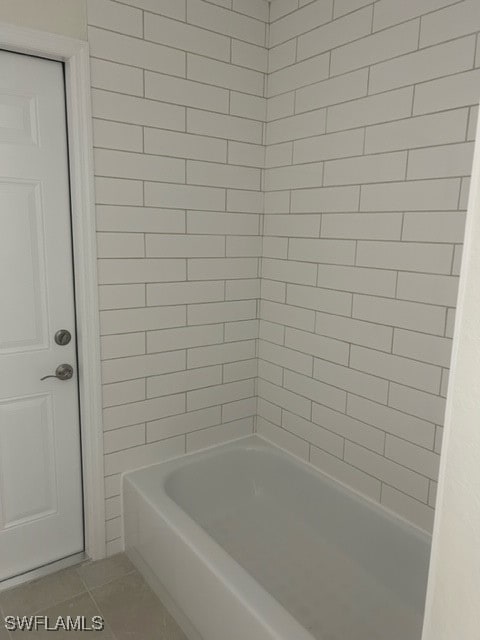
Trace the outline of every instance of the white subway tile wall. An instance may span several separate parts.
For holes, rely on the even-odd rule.
[[[268,58],[266,35],[269,9],[267,0],[255,0],[214,3],[198,0],[89,0],[88,9],[93,104],[104,416],[107,551],[112,554],[121,548],[120,472],[253,432],[256,413],[258,302],[260,296],[261,218],[263,211],[262,175],[265,151],[263,136],[266,115],[265,82]]]
[[[264,217],[258,376],[258,431],[333,476],[429,531],[432,523],[457,286],[480,83],[480,54],[477,35],[480,29],[480,3],[476,0],[312,0],[272,0],[270,10]]]
[[[120,476],[121,472],[256,431],[427,530],[432,524],[453,325],[480,84],[480,4],[474,0],[88,0],[94,130],[105,437],[105,475],[108,553],[121,548]]]

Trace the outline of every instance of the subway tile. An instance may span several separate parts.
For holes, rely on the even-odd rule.
[[[297,190],[292,192],[292,212],[297,213],[311,213],[345,211],[354,211],[358,210],[360,188],[356,186],[345,186],[341,187],[326,187],[315,189],[307,189]]]
[[[187,160],[187,183],[199,185],[241,189],[260,190],[260,170],[256,168],[245,167],[192,160]]]
[[[331,55],[331,75],[338,75],[362,67],[374,64],[383,60],[388,60],[417,49],[419,28],[419,21],[417,20],[398,25],[392,28],[352,42],[334,50]]]
[[[452,262],[452,246],[427,243],[391,242],[359,241],[357,244],[356,263],[361,266],[374,268],[449,274]]]
[[[108,454],[113,452],[131,448],[140,445],[145,444],[145,424],[138,424],[108,431],[104,435],[104,453]]]
[[[257,120],[263,123],[266,118],[267,102],[265,98],[258,96],[234,91],[230,91],[230,114],[234,116],[240,116],[244,118],[249,118],[253,120]]]
[[[187,109],[187,132],[226,139],[260,144],[262,140],[262,127],[261,123],[235,116],[217,114],[199,110]]]
[[[378,501],[380,499],[381,487],[380,481],[332,455],[313,446],[310,453],[310,462],[322,472],[338,481],[371,498]]]
[[[323,181],[323,163],[313,163],[311,164],[305,164],[266,169],[264,173],[264,189],[267,191],[290,189],[296,189],[321,186]]]
[[[293,141],[287,141],[287,142],[271,145],[265,148],[265,167],[266,169],[274,167],[284,166],[292,164],[293,146]]]
[[[271,122],[267,123],[266,132],[266,141],[267,145],[322,134],[325,132],[326,116],[325,110],[317,110],[308,113],[292,116]]]
[[[247,380],[228,383],[203,389],[195,390],[187,392],[187,407],[189,411],[231,402],[237,400],[253,396],[254,392],[253,380]]]
[[[354,11],[369,4],[371,4],[371,0],[335,0],[334,5],[334,12],[333,17],[336,18]]]
[[[382,492],[381,503],[387,508],[397,513],[428,533],[432,533],[434,517],[434,509],[396,489],[387,485],[383,485]]]
[[[395,296],[396,273],[393,271],[382,270],[349,266],[340,266],[318,265],[318,278],[317,282],[318,286],[333,289],[351,292],[369,294],[379,296]]]
[[[372,19],[373,6],[369,6],[331,22],[299,36],[297,55],[300,60],[318,54],[334,49],[346,43],[349,43],[370,34]]]
[[[163,184],[155,182],[144,182],[145,204],[148,206],[159,206],[171,208],[186,209],[190,209],[194,208],[208,210],[222,209],[225,204],[225,193],[224,189],[187,185],[181,185]]]
[[[427,46],[476,32],[480,30],[480,6],[476,0],[464,0],[464,1],[429,14],[422,18],[420,38],[420,46]]]
[[[311,400],[296,393],[271,383],[263,379],[259,379],[258,384],[258,395],[271,403],[305,418],[310,419],[311,409]]]
[[[232,322],[236,320],[249,320],[255,317],[256,313],[256,300],[247,301],[242,300],[238,301],[232,301],[193,305],[188,308],[188,321],[190,325],[205,324],[216,322]]]
[[[332,132],[385,122],[410,117],[413,94],[413,87],[407,87],[393,91],[366,97],[329,107],[327,131]]]
[[[226,255],[236,257],[261,257],[262,253],[262,239],[260,236],[256,237],[248,236],[235,236],[226,238]]]
[[[191,348],[188,350],[187,359],[188,368],[202,367],[212,365],[249,359],[255,356],[255,340],[243,341]]]
[[[296,92],[295,109],[297,114],[299,113],[348,101],[365,96],[367,95],[368,73],[367,68],[354,72],[331,78],[327,80],[299,88]]]
[[[349,394],[347,401],[347,414],[363,422],[394,435],[409,441],[423,447],[431,449],[433,446],[435,435],[435,425],[430,422],[410,415],[401,410],[400,411],[355,395]]]
[[[97,204],[104,204],[139,205],[143,204],[142,182],[134,180],[126,180],[113,178],[95,177],[95,196]]]
[[[363,347],[352,345],[351,349],[349,366],[354,369],[397,382],[410,385],[418,389],[433,393],[438,393],[440,388],[441,369],[435,366],[407,358],[389,354]]]
[[[413,84],[464,71],[472,67],[476,42],[475,37],[471,36],[463,39],[445,43],[384,62],[373,66],[370,71],[369,91],[373,93],[390,90],[401,86]]]
[[[148,234],[145,237],[145,246],[147,257],[162,257],[166,258],[175,257],[223,257],[225,254],[225,241],[223,237],[219,236],[202,236],[180,235]]]
[[[270,74],[280,69],[289,66],[295,62],[296,56],[296,41],[292,39],[279,45],[272,47],[268,49],[268,70]]]
[[[222,406],[222,423],[228,423],[237,420],[249,417],[252,417],[256,415],[256,397],[250,397],[248,398],[242,399],[227,403]]]
[[[340,213],[336,214],[322,214],[321,237],[340,238],[362,240],[362,239],[377,240],[399,240],[402,233],[402,213]],[[414,238],[403,237],[406,240]]]
[[[167,440],[135,447],[118,452],[105,455],[105,471],[106,475],[111,475],[116,473],[120,473],[163,461],[181,455],[185,452],[185,440],[183,436],[178,436]]]
[[[347,157],[359,155],[363,154],[364,134],[364,129],[357,129],[355,130],[321,135],[294,141],[293,146],[293,163],[298,163],[313,162],[321,160],[331,160],[337,158]]]
[[[262,340],[260,340],[258,350],[259,357],[276,365],[305,375],[310,376],[313,368],[312,356],[297,351],[281,345],[277,345],[273,343]]]
[[[258,371],[256,358],[251,358],[253,359],[237,362],[239,363],[226,363],[223,367],[224,382],[230,382],[252,378],[256,378]]]
[[[281,192],[264,192],[264,213],[269,214],[274,214],[289,213],[290,209],[290,191],[283,191]]]
[[[232,64],[240,66],[263,73],[267,72],[268,52],[265,47],[255,45],[238,40],[232,40],[232,55],[231,60]]]
[[[275,426],[259,416],[257,423],[257,434],[270,441],[279,447],[304,460],[308,460],[309,446],[307,442],[302,439],[295,436],[288,431],[276,425]]]
[[[407,163],[407,153],[401,153],[377,154],[376,155],[329,161],[325,163],[324,180],[324,185],[343,185],[393,181],[402,179],[405,175]]]
[[[107,121],[103,120],[93,119],[93,137],[94,147],[98,148],[119,149],[117,150],[143,152],[143,132],[140,126]]]
[[[417,446],[391,435],[387,435],[386,441],[385,452],[386,457],[402,465],[430,478],[434,479],[438,477],[439,455],[433,452]]]
[[[262,21],[219,7],[214,6],[207,2],[200,0],[187,0],[187,10],[188,22],[228,36],[259,45],[265,45],[265,25]]]
[[[87,5],[87,14],[88,24],[129,35],[139,37],[143,37],[143,20],[142,11],[136,8],[106,0],[88,0]]]
[[[420,149],[410,152],[408,168],[407,179],[433,178],[444,177],[467,176],[471,175],[473,156],[473,143],[460,143],[426,149]]]
[[[138,401],[146,399],[145,390],[145,380],[142,378],[136,380],[132,380],[110,384],[105,384],[102,386],[103,404],[104,408]]]
[[[315,285],[316,281],[316,266],[312,264],[307,264],[290,260],[263,259],[262,276],[267,279],[278,280],[291,283]]]
[[[231,279],[256,278],[258,274],[257,258],[204,258],[200,259],[188,259],[188,274],[189,280],[217,280],[221,277]]]
[[[167,75],[145,71],[145,97],[156,100],[173,103],[178,105],[197,108],[217,112],[228,113],[229,98],[227,89],[215,87],[188,79],[178,78]]]
[[[183,370],[185,367],[185,351],[173,351],[173,352],[149,355],[126,357],[118,359],[105,361],[102,364],[102,380],[104,384],[147,377],[151,375],[157,375],[169,372]]]
[[[92,108],[94,117],[147,126],[184,131],[185,127],[185,108],[180,106],[161,103],[157,101],[95,89],[92,89]]]
[[[266,102],[267,106],[266,121],[270,122],[293,115],[295,108],[295,91],[283,94],[273,97],[269,97]]]
[[[263,213],[264,207],[264,193],[258,190],[253,191],[242,189],[227,189],[227,211],[232,212],[254,213],[258,214]]]
[[[187,434],[186,439],[187,453],[206,448],[226,442],[244,437],[253,433],[253,418],[248,418],[221,425],[200,430]]]
[[[270,23],[272,23],[279,19],[285,15],[294,11],[298,8],[298,0],[276,0],[270,3]]]
[[[99,284],[120,284],[154,282],[185,280],[186,274],[186,267],[185,260],[174,259],[170,260],[162,259],[103,259],[98,261]]]
[[[293,284],[287,284],[287,295],[286,299],[288,304],[296,306],[334,314],[345,315],[350,315],[352,302],[352,297],[350,293],[331,289],[307,286],[301,286]]]
[[[462,243],[464,238],[465,228],[465,214],[461,212],[428,212],[426,213],[409,213],[405,214],[402,234],[402,239],[408,241],[441,242],[452,242]]]
[[[172,131],[150,128],[144,128],[144,135],[145,153],[171,156],[181,158],[201,160],[209,160],[215,162],[225,162],[227,154],[227,141],[199,135],[195,135]]]
[[[316,402],[321,402],[330,408],[342,411],[344,410],[346,399],[346,393],[342,389],[336,388],[330,384],[331,380],[325,382],[311,377],[302,375],[286,370],[284,373],[284,384],[285,388],[296,394],[307,398]]]
[[[384,351],[390,351],[392,343],[392,338],[393,332],[392,328],[347,317],[342,317],[321,312],[316,313],[316,333],[324,336],[328,336],[335,339]]]
[[[261,313],[260,317],[265,320],[313,332],[314,328],[314,312],[308,309],[303,309],[285,304],[281,304],[269,301],[261,300]]]
[[[151,307],[132,309],[122,309],[103,311],[100,312],[100,330],[102,335],[140,331],[181,326],[186,324],[186,310],[184,306],[177,307]]]
[[[414,102],[413,114],[420,114],[455,108],[470,105],[478,105],[478,85],[480,81],[480,70],[474,70],[455,74],[442,78],[429,81],[416,86]]]
[[[97,59],[92,57],[90,59],[90,72],[91,86],[95,88],[133,95],[139,96],[143,96],[143,71],[142,69],[120,64],[106,60]]]
[[[221,407],[212,407],[210,408],[193,411],[148,422],[146,426],[147,430],[147,441],[148,443],[172,437],[217,425],[221,422]]]
[[[114,358],[119,358],[129,356],[141,355],[145,353],[145,336],[144,332],[135,332],[118,335],[101,336],[101,355],[103,360]]]
[[[425,14],[453,3],[456,0],[422,0],[422,3],[417,0],[404,0],[400,3],[395,0],[381,0],[375,4],[374,15],[374,21],[373,26],[375,30],[383,29],[390,26]]]
[[[185,72],[185,52],[158,44],[93,27],[89,27],[88,32],[90,50],[92,56],[130,65],[154,71],[165,72],[173,75],[184,76]]]
[[[360,210],[365,211],[414,211],[451,210],[457,208],[460,186],[460,179],[442,179],[438,180],[424,180],[383,184],[366,185],[362,186]]]
[[[165,352],[179,349],[183,349],[212,344],[219,344],[223,342],[223,326],[220,324],[213,324],[209,326],[199,327],[184,327],[165,329],[153,329],[148,331],[146,341],[147,349],[148,353]]]
[[[458,277],[453,276],[401,273],[398,280],[397,297],[401,299],[417,301],[436,305],[455,306],[456,304],[458,289]]]
[[[269,19],[269,4],[267,0],[233,0],[233,10],[263,21],[263,22],[267,23]]]
[[[266,380],[274,384],[281,386],[283,378],[283,369],[260,359],[258,361],[258,377]],[[281,412],[280,408],[265,401],[261,398],[258,398],[258,414],[267,419],[274,422],[280,423],[280,416]],[[278,417],[276,418],[271,416],[276,415],[278,411]],[[268,410],[264,408],[268,404]]]
[[[165,209],[124,206],[126,205],[116,206],[97,205],[97,231],[105,231],[138,232],[138,231],[155,233],[185,233],[185,212]]]
[[[445,309],[427,304],[360,295],[355,295],[353,303],[353,317],[359,319],[395,327],[404,328],[431,334],[443,335],[445,323]]]
[[[257,235],[259,230],[259,225],[258,216],[246,213],[234,213],[236,214],[214,212],[189,211],[187,214],[187,232],[190,234],[210,234],[214,233],[222,235]]]
[[[190,304],[212,302],[217,302],[223,300],[224,296],[224,282],[206,281],[208,282],[188,282],[147,284],[147,306],[173,305]]]
[[[391,385],[388,404],[392,407],[439,425],[443,424],[445,409],[445,399],[437,395],[433,395],[419,390],[393,383]]]
[[[260,278],[255,278],[257,279],[234,280],[226,282],[225,295],[226,300],[240,300],[260,298]]]
[[[185,20],[186,12],[186,4],[185,0],[128,0],[128,3],[139,8],[180,20]]]
[[[449,368],[450,364],[452,340],[448,338],[427,335],[410,331],[396,329],[394,334],[393,349],[393,353],[410,358],[414,358],[423,362],[429,363]]]
[[[144,239],[144,234],[138,233],[109,233],[101,232],[97,234],[97,256],[100,258],[110,258],[119,257],[123,258],[138,257],[144,257],[145,252]]]
[[[165,158],[160,156],[103,149],[96,149],[94,155],[95,167],[96,175],[110,177],[144,180],[159,180],[160,177],[164,182],[185,183],[185,161],[180,159],[172,158]]]
[[[283,411],[282,427],[291,433],[313,445],[338,457],[343,456],[343,438],[324,428],[287,411]]]
[[[145,13],[145,39],[179,49],[227,61],[230,59],[230,42],[228,37],[208,31],[190,24],[188,24],[150,13]]]
[[[184,394],[180,394],[163,398],[159,398],[149,399],[116,407],[111,407],[104,410],[104,429],[107,430],[135,424],[156,418],[159,418],[180,413],[184,411],[185,407],[185,399]]]
[[[247,93],[263,97],[264,81],[263,73],[235,65],[206,58],[192,54],[188,54],[187,67],[187,77],[192,80]]]
[[[306,31],[312,28],[326,23],[331,20],[333,0],[317,0],[302,8],[286,15],[271,23],[270,28],[270,47],[297,36]]]
[[[367,153],[375,153],[435,145],[464,141],[468,115],[467,108],[430,115],[414,117],[387,124],[383,124],[367,128],[365,142],[365,149]],[[415,154],[411,153],[409,159]]]
[[[220,365],[212,367],[207,367],[151,377],[147,379],[147,398],[161,397],[220,384],[222,383],[222,373]]]
[[[333,411],[327,407],[320,404],[314,403],[312,409],[312,421],[322,426],[349,440],[379,453],[383,452],[385,436],[384,432],[381,430],[359,421],[343,413]]]
[[[266,215],[264,221],[264,236],[306,237],[318,237],[320,226],[320,215],[289,215],[276,214],[274,215]]]
[[[347,240],[314,239],[294,238],[289,240],[289,258],[295,260],[331,264],[353,265],[355,258],[355,242]]]
[[[246,143],[230,141],[228,144],[228,164],[240,165],[263,168],[265,163],[265,147],[262,145],[255,145]],[[210,160],[214,160],[211,157]]]
[[[380,402],[386,402],[388,391],[388,382],[378,377],[354,370],[346,366],[342,366],[319,359],[314,359],[314,378],[335,386],[340,389]],[[343,405],[342,411],[346,408]],[[328,406],[332,406],[325,402]]]
[[[335,339],[322,335],[314,334],[287,327],[285,335],[285,345],[290,348],[300,352],[345,365],[348,363],[349,351],[349,346],[345,343]],[[270,358],[265,359],[270,360]]]
[[[329,74],[329,54],[323,54],[310,59],[298,62],[288,67],[273,72],[268,75],[268,96],[271,97],[303,87],[318,82],[327,78]]]

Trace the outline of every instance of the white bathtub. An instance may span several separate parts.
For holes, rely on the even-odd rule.
[[[428,536],[271,444],[253,436],[226,445],[125,474],[123,486],[126,549],[130,557],[175,616],[191,640],[420,640],[430,547]]]

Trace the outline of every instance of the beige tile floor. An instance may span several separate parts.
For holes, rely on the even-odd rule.
[[[86,562],[5,591],[0,592],[0,640],[13,640],[23,633],[28,633],[28,637],[47,638],[59,640],[92,637],[101,640],[188,640],[156,596],[124,554],[118,555],[95,562]],[[36,615],[49,616],[51,624],[59,616],[84,616],[88,619],[96,615],[103,616],[106,628],[100,632],[61,631],[9,632],[4,628],[3,619],[6,615],[23,616]]]

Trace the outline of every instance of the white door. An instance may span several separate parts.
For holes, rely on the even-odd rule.
[[[68,165],[63,67],[61,63],[0,51],[0,581],[83,550],[82,487],[74,307]],[[43,378],[64,363],[74,367],[72,379]],[[73,335],[68,345],[56,344],[55,333],[63,328]]]

